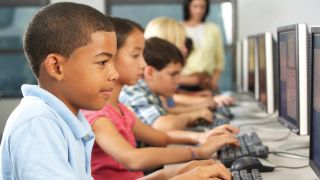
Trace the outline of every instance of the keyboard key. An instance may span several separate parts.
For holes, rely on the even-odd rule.
[[[239,172],[240,171],[235,171],[231,172],[232,176],[232,180],[241,180],[241,178]]]
[[[232,178],[232,180],[262,180],[262,177],[258,169],[253,169],[251,172],[251,173],[244,169],[244,170],[237,171],[233,171],[231,172]]]
[[[254,180],[262,180],[262,177],[258,169],[253,169],[251,173]]]

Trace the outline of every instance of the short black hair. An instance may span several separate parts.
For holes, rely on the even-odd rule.
[[[193,0],[184,0],[183,9],[183,14],[184,12],[183,17],[186,22],[187,21],[190,19],[190,5]],[[206,2],[206,8],[205,13],[201,21],[204,22],[206,19],[209,13],[210,9],[210,4],[209,0],[205,0]]]
[[[128,19],[125,19],[116,17],[112,17],[111,20],[114,25],[116,33],[117,39],[117,49],[119,49],[123,46],[125,41],[130,33],[135,29],[140,30],[143,34],[144,30],[138,23],[137,23]]]
[[[25,54],[31,66],[32,70],[36,77],[39,77],[40,66],[48,54],[53,53],[57,53],[62,55],[65,57],[69,57],[75,49],[86,45],[91,42],[91,35],[98,31],[114,32],[114,26],[108,17],[95,9],[86,5],[67,2],[62,2],[49,5],[40,10],[32,19],[27,28],[24,35],[23,45]]]
[[[147,64],[147,65],[151,66],[160,71],[161,70],[171,63],[179,63],[184,66],[184,59],[182,54],[180,50],[173,44],[168,41],[156,37],[152,37],[152,38],[146,40],[144,52],[144,57]]]

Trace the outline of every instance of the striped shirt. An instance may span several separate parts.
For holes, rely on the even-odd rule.
[[[167,112],[163,106],[158,96],[155,95],[149,88],[144,80],[140,80],[133,86],[125,86],[122,90],[119,97],[120,102],[124,104],[128,107],[132,109],[141,121],[147,124],[152,125],[159,117],[167,114]]]

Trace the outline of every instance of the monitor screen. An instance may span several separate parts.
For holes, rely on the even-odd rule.
[[[236,45],[236,84],[237,90],[238,92],[242,92],[243,90],[243,84],[242,79],[243,81],[242,73],[243,75],[243,71],[242,66],[243,68],[242,61],[242,53],[241,55],[242,50],[241,41],[238,41]]]
[[[306,24],[297,24],[278,28],[278,55],[279,83],[279,121],[298,135],[307,135],[309,131],[309,127],[311,98],[310,84],[311,72],[312,70],[308,50],[309,52],[308,41],[309,33]]]
[[[297,126],[298,114],[298,110],[297,77],[297,58],[296,51],[297,53],[296,44],[296,31],[282,31],[284,32],[279,32],[278,37],[280,69],[280,87],[279,98],[280,102],[279,107],[279,116],[286,120],[292,125]]]
[[[256,59],[255,61],[256,55],[256,42],[255,38],[249,38],[248,41],[248,89],[250,93],[255,94],[256,87],[255,82],[256,75],[255,73]]]
[[[262,34],[264,35],[258,36],[258,65],[259,83],[259,100],[265,110],[267,107],[267,89],[266,84],[267,86],[266,68],[266,43],[265,34]]]
[[[320,176],[320,142],[319,144],[320,138],[320,90],[319,92],[320,86],[320,70],[319,72],[320,64],[320,28],[318,28],[316,33],[313,34],[312,41],[312,57],[314,66],[312,67],[314,68],[313,75],[313,80],[312,84],[313,88],[312,106],[311,124],[310,139],[310,162],[311,166],[314,170],[317,175]]]

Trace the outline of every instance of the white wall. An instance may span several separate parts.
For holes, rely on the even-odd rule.
[[[307,23],[309,26],[320,25],[320,0],[237,0],[238,8],[238,39],[242,39],[250,35],[251,35],[268,31],[273,32],[275,36],[277,27],[298,23]]]
[[[71,2],[83,4],[88,5],[96,9],[105,14],[106,14],[105,5],[105,0],[50,0],[51,5],[52,3],[63,2]]]

